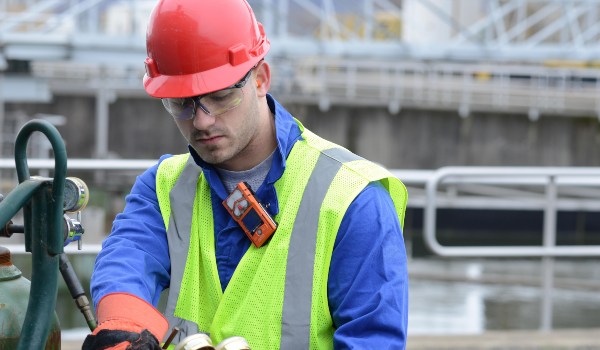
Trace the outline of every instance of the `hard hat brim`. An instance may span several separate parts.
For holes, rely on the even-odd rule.
[[[181,98],[201,95],[223,89],[231,86],[238,82],[255,64],[255,59],[233,67],[229,64],[210,70],[192,74],[182,75],[158,75],[152,78],[146,73],[143,79],[143,87],[150,96],[158,98]]]

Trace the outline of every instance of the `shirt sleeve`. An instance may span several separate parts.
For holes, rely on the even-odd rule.
[[[406,252],[401,227],[389,193],[378,183],[372,183],[363,190],[350,206],[342,221],[335,243],[330,268],[328,286],[329,304],[335,328],[334,339],[334,348],[338,350],[345,349],[405,349],[407,333],[408,313],[408,280]]]
[[[170,274],[170,264],[168,246],[165,227],[160,211],[156,194],[156,175],[158,164],[137,177],[131,191],[127,196],[124,211],[116,216],[110,235],[103,241],[101,250],[97,256],[91,280],[91,294],[95,307],[101,298],[107,294],[117,292],[125,292],[133,294],[150,303],[156,307],[162,291],[169,286]]]

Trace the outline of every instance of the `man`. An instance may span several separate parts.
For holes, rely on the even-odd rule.
[[[145,91],[161,100],[189,144],[189,153],[162,157],[158,164],[139,176],[96,261],[91,287],[100,326],[86,338],[84,349],[157,349],[176,326],[179,331],[172,344],[197,333],[208,333],[214,344],[233,336],[245,337],[252,349],[405,349],[408,305],[408,283],[405,251],[401,229],[407,194],[401,182],[384,169],[310,132],[268,94],[271,79],[270,66],[264,59],[271,45],[246,0],[160,0],[152,13],[148,28]],[[257,222],[275,221],[277,230],[261,244],[250,242],[263,234],[247,221],[237,222],[227,208],[244,210],[239,197],[231,199],[245,181],[261,204],[254,209],[265,216]],[[170,288],[164,316],[156,309],[162,290]]]

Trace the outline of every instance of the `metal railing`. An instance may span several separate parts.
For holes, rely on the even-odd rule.
[[[434,254],[444,257],[453,258],[481,257],[485,258],[504,257],[540,257],[542,262],[541,286],[543,293],[542,299],[541,330],[548,330],[552,328],[552,294],[554,287],[554,257],[563,257],[600,256],[600,246],[556,246],[557,211],[564,210],[600,211],[600,168],[538,167],[446,167],[436,171],[395,169],[391,172],[404,182],[409,192],[409,207],[424,208],[424,236],[426,244]],[[436,213],[439,208],[522,210],[543,210],[543,243],[539,246],[504,246],[500,247],[484,246],[442,246],[436,236]],[[69,159],[68,170],[105,171],[142,171],[154,165],[156,160],[111,160]],[[97,254],[101,248],[100,244],[92,244],[86,243],[81,251],[67,245],[65,251],[70,254]],[[52,160],[40,159],[30,159],[29,169],[50,169],[54,166]],[[16,254],[26,253],[24,247],[19,244],[2,244]],[[14,159],[0,159],[0,169],[14,169]]]
[[[397,113],[404,109],[418,109],[454,111],[463,118],[477,112],[484,113],[496,112],[525,115],[534,121],[542,116],[587,117],[600,117],[600,69],[596,67],[552,67],[537,65],[430,62],[421,61],[332,59],[317,56],[295,61],[275,60],[271,61],[275,78],[271,90],[278,99],[285,102],[318,105],[323,112],[334,106],[365,106],[387,108],[390,113]],[[144,69],[104,69],[98,65],[67,62],[33,62],[32,73],[35,77],[47,80],[53,93],[78,95],[83,94],[96,95],[101,87],[111,90],[115,97],[147,97],[140,83]]]
[[[577,210],[600,211],[600,168],[562,168],[550,167],[536,168],[520,167],[516,168],[504,167],[449,167],[440,169],[427,179],[424,212],[424,240],[429,249],[437,255],[445,257],[540,257],[542,261],[541,287],[543,291],[542,297],[540,329],[551,330],[553,317],[554,257],[567,257],[600,256],[600,245],[558,246],[556,241],[557,225],[557,213],[560,209],[569,210]],[[478,207],[483,210],[498,207],[506,209],[543,210],[543,235],[542,244],[538,246],[504,246],[500,247],[480,246],[443,246],[436,237],[436,212],[440,204],[444,207]],[[531,189],[541,187],[541,191]],[[445,192],[440,191],[445,185]]]
[[[600,116],[600,69],[591,67],[551,67],[539,65],[516,64],[454,63],[445,62],[364,60],[316,58],[296,62],[292,69],[294,73],[291,86],[278,92],[288,100],[309,103],[317,101],[322,110],[327,110],[332,105],[358,105],[387,107],[390,113],[398,113],[402,108],[440,110],[455,110],[462,117],[467,117],[473,112],[500,112],[526,115],[532,120],[536,120],[542,115],[573,116]]]
[[[130,171],[138,173],[156,164],[156,160],[121,159],[117,160],[78,159],[77,159],[68,159],[68,172],[75,171]],[[97,254],[101,248],[100,242],[89,243],[85,242],[82,250],[78,250],[76,246],[70,245],[64,248],[65,252],[72,254]],[[54,168],[54,162],[52,159],[28,159],[28,166],[30,170],[47,171]],[[0,170],[10,170],[15,168],[15,161],[11,158],[0,158]],[[25,254],[25,247],[21,244],[6,244],[1,244],[15,254]],[[123,184],[128,187],[132,184]]]
[[[557,211],[562,208],[572,210],[578,209],[600,211],[600,198],[597,191],[600,187],[600,168],[564,168],[544,167],[538,168],[520,167],[516,168],[494,167],[449,167],[439,169],[427,180],[424,219],[424,237],[429,248],[437,255],[448,257],[472,257],[476,256],[495,257],[535,257],[600,256],[600,246],[556,246],[556,225]],[[519,246],[491,247],[465,247],[455,246],[449,247],[441,245],[436,237],[436,209],[441,201],[445,202],[444,207],[464,207],[471,202],[470,207],[491,208],[498,206],[509,209],[544,210],[543,235],[543,245],[527,247]],[[544,187],[542,192],[509,189],[505,186],[516,187],[521,186]],[[438,192],[442,184],[451,186],[444,195]],[[559,197],[559,187],[568,188],[563,197]],[[479,194],[475,196],[472,193],[474,188],[479,188]],[[500,185],[505,187],[496,187],[493,192],[493,185]],[[459,194],[461,187],[465,193]],[[596,191],[587,189],[596,187]]]
[[[307,53],[331,55],[406,57],[431,59],[539,61],[552,58],[594,60],[600,39],[600,0],[448,0],[444,1],[422,0],[368,0],[356,1],[334,0],[250,0],[258,19],[263,22],[272,41],[278,43],[272,48],[282,54],[290,53],[294,55]],[[88,49],[94,46],[114,47],[134,37],[143,38],[148,17],[155,2],[151,0],[34,0],[6,1],[0,2],[0,36],[8,42],[22,44],[32,40],[46,45],[50,42],[63,46],[73,45]],[[112,43],[96,40],[91,46],[89,41],[81,40],[85,34],[92,34],[99,38],[106,34],[112,35]]]

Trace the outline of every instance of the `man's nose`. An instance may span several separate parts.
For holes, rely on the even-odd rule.
[[[205,112],[202,108],[198,107],[197,107],[195,111],[195,114],[193,120],[193,124],[196,129],[200,130],[204,130],[215,123],[216,118],[213,116]]]

